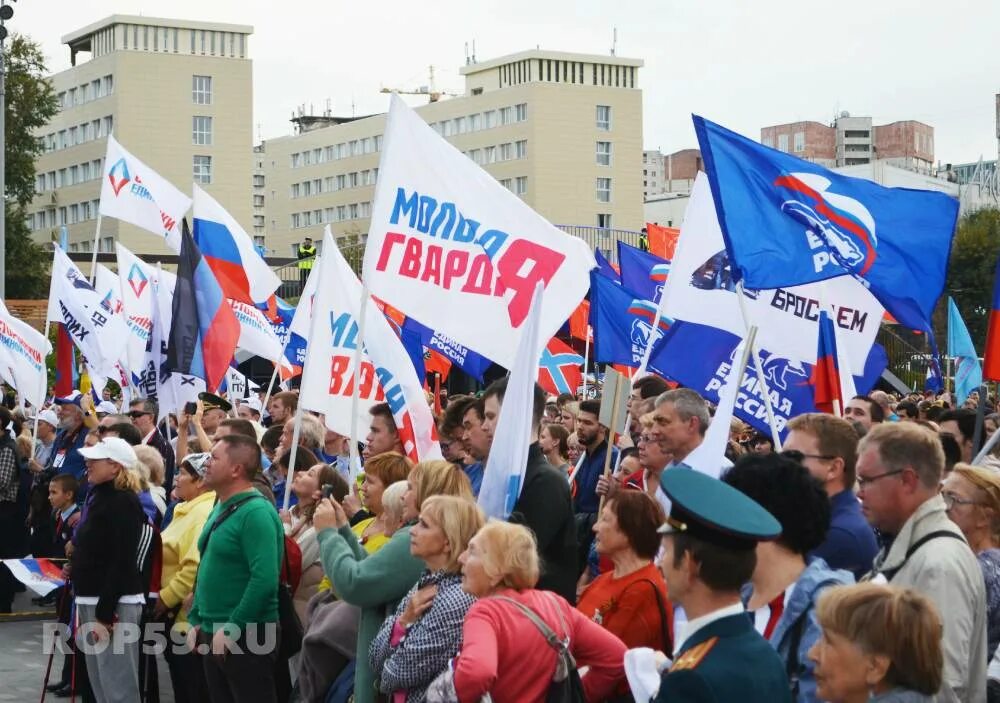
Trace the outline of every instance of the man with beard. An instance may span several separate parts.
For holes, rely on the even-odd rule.
[[[474,495],[478,496],[483,477],[485,465],[491,448],[492,440],[492,435],[487,433],[483,426],[485,415],[485,408],[483,399],[475,399],[467,407],[462,418],[462,424],[463,432],[462,439],[469,456],[476,462],[463,467],[471,482]]]
[[[575,488],[574,507],[577,529],[577,538],[579,550],[578,565],[584,565],[594,536],[592,528],[596,521],[600,499],[597,489],[599,480],[603,475],[607,455],[610,450],[610,467],[614,468],[618,452],[617,448],[609,446],[607,439],[608,429],[599,423],[600,405],[599,401],[587,400],[581,402],[576,422],[576,432],[579,443],[584,447],[585,453],[573,478]]]

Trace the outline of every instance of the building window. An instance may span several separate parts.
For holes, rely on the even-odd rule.
[[[252,183],[254,187],[265,187],[265,176],[260,174],[252,176]]]
[[[611,142],[603,141],[598,141],[596,144],[596,161],[597,165],[610,166],[611,164],[612,147]]]
[[[494,109],[483,113],[483,123],[484,121],[483,129],[489,129],[495,127],[497,124],[497,113]]]
[[[212,76],[205,76],[193,75],[193,102],[196,104],[212,104]]]
[[[351,204],[349,207],[350,219],[359,219],[359,204]]]
[[[193,144],[198,145],[212,145],[212,117],[208,116],[193,116]]]
[[[360,216],[363,218],[369,218],[371,215],[371,202],[364,202],[360,204]]]
[[[520,103],[515,106],[515,122],[521,122],[526,121],[527,117],[527,103]],[[581,69],[581,78],[582,76],[582,67]]]
[[[496,159],[496,146],[489,146],[484,149],[484,162],[487,164],[495,163]]]
[[[611,202],[611,178],[596,178],[596,197],[598,202]]]
[[[598,130],[605,131],[609,131],[611,128],[611,106],[601,105],[596,105],[596,126]]]
[[[612,218],[611,214],[599,213],[597,216],[597,227],[602,228],[610,229],[612,226]]]
[[[505,107],[500,109],[499,113],[500,115],[500,125],[507,125],[513,122],[513,107]]]
[[[774,148],[774,142],[773,137],[768,135],[768,136],[763,137],[762,142],[763,145],[769,147]]]
[[[291,184],[291,198],[295,199],[296,198],[300,197],[301,193],[301,184],[297,183]]]
[[[470,116],[469,117],[470,131],[474,132],[479,131],[482,127],[482,116],[479,112]]]
[[[212,161],[211,156],[203,155],[195,155],[193,158],[193,179],[195,183],[204,184],[211,184],[212,180]]]
[[[799,132],[794,133],[794,151],[797,153],[802,153],[805,149],[805,143],[804,132]]]
[[[525,195],[527,192],[527,176],[520,176],[515,179],[515,188],[514,192],[518,195]]]
[[[337,220],[342,221],[347,219],[347,205],[341,205],[337,207]]]
[[[253,205],[256,209],[256,207],[263,207],[265,203],[265,199],[263,195],[253,195]]]
[[[291,228],[295,229],[301,227],[301,217],[299,213],[293,213],[291,216]]]
[[[513,143],[505,143],[500,145],[500,161],[510,161],[513,157]]]
[[[512,190],[512,178],[506,178],[499,181],[500,185],[509,190]]]
[[[358,185],[358,172],[351,172],[348,175],[349,188],[356,188]]]
[[[778,137],[777,145],[778,150],[785,152],[789,152],[789,141],[788,134],[779,134]]]
[[[264,236],[254,235],[253,240],[255,247],[259,247],[266,250],[266,241]],[[264,227],[263,217],[258,225],[255,217],[255,226]]]

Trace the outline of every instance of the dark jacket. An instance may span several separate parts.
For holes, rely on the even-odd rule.
[[[91,487],[92,498],[85,519],[79,523],[75,536],[75,546],[71,560],[71,572],[76,596],[99,597],[96,613],[98,621],[111,624],[119,598],[126,595],[146,593],[141,574],[140,536],[144,531],[146,519],[136,493],[118,490],[111,481]]]
[[[522,524],[530,528],[535,534],[541,559],[541,577],[537,585],[538,589],[552,591],[562,596],[571,604],[576,602],[577,560],[577,545],[575,521],[569,485],[565,475],[561,474],[548,463],[537,442],[530,445],[523,488],[510,516],[510,522]]]

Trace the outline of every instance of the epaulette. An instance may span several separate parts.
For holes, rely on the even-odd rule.
[[[720,637],[713,637],[693,647],[682,654],[674,661],[669,671],[691,670],[696,668],[703,660],[715,645]]]

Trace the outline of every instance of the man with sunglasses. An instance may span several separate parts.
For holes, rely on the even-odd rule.
[[[936,434],[916,423],[884,423],[873,428],[860,442],[857,469],[858,494],[866,518],[882,534],[884,546],[874,561],[870,579],[916,590],[935,602],[943,624],[944,681],[936,701],[968,701],[979,703],[986,701],[987,658],[986,601],[984,580],[976,558],[958,526],[947,517],[945,502],[939,491],[945,460],[940,441]]]
[[[788,424],[789,433],[784,444],[785,453],[801,463],[822,484],[831,502],[831,515],[830,526],[825,539],[819,547],[808,554],[809,558],[820,557],[832,568],[852,571],[857,579],[870,571],[878,546],[874,532],[862,513],[861,506],[854,493],[858,435],[852,423],[847,420],[823,413],[807,413],[791,419]]]
[[[175,454],[170,444],[159,430],[157,426],[158,408],[156,402],[150,399],[139,399],[131,402],[128,415],[131,421],[142,435],[142,444],[149,445],[158,451],[164,460],[164,481],[163,486],[168,497],[172,492],[175,469]]]

